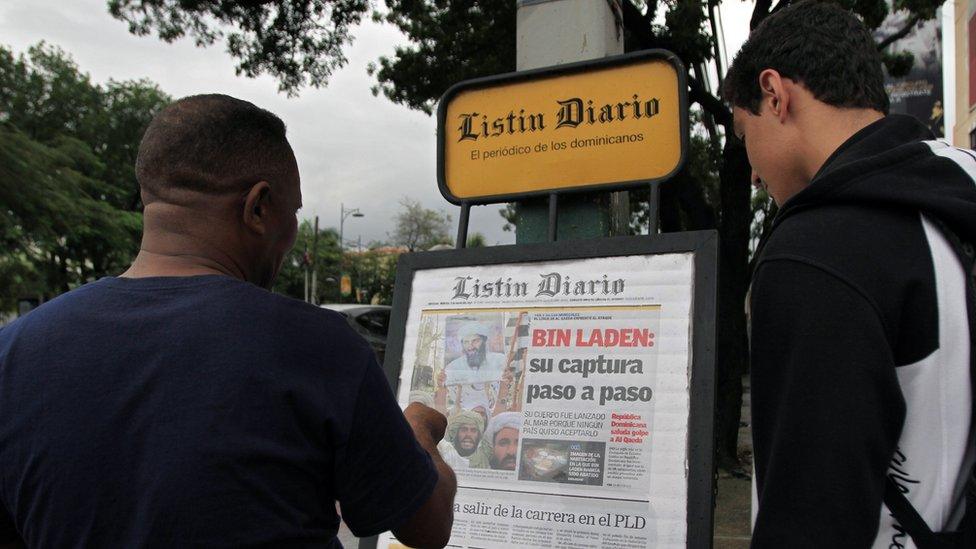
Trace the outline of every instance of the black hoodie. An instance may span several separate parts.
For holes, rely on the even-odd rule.
[[[976,242],[976,155],[933,140],[930,131],[911,117],[891,115],[859,131],[831,156],[809,185],[784,204],[759,250],[751,292],[752,411],[758,504],[752,547],[914,547],[883,506],[885,475],[890,475],[934,531],[956,528],[964,510],[964,481],[972,459],[971,312],[967,306],[963,249],[939,227],[945,227],[964,241]]]

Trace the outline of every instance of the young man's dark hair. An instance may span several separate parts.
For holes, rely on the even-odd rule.
[[[803,84],[818,100],[832,106],[846,108],[868,108],[887,114],[889,110],[889,99],[885,91],[881,57],[871,34],[855,16],[832,3],[819,0],[803,0],[769,16],[754,30],[737,55],[725,78],[722,92],[726,100],[757,115],[761,95],[758,76],[765,69],[775,69],[782,76]]]
[[[143,136],[136,163],[136,175],[147,203],[180,191],[193,191],[212,194],[240,191],[263,178],[277,181],[288,168],[287,161],[292,152],[286,137],[286,126],[279,117],[248,102],[225,95],[210,94],[186,97],[172,103],[155,116]]]
[[[973,405],[972,342],[976,342],[976,307],[967,309],[973,253],[963,242],[976,242],[976,156],[935,140],[928,127],[911,117],[889,113],[882,83],[881,62],[869,33],[854,15],[830,4],[804,1],[770,15],[753,33],[730,67],[725,93],[732,103],[734,133],[743,141],[756,181],[780,207],[757,251],[750,293],[752,422],[757,505],[752,548],[885,547],[925,546],[925,531],[952,532],[976,525],[976,511],[966,503],[967,479],[976,456]],[[922,527],[911,521],[910,507],[917,511]],[[976,548],[976,538],[956,546]]]

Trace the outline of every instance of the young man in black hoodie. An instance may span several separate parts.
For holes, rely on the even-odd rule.
[[[755,182],[765,187],[780,209],[757,254],[750,299],[753,422],[757,499],[753,547],[913,547],[907,520],[895,519],[892,508],[906,501],[933,532],[959,529],[966,511],[966,478],[973,464],[972,289],[968,282],[976,233],[976,155],[936,141],[926,126],[907,116],[889,115],[880,58],[872,37],[856,17],[835,5],[806,1],[779,11],[754,30],[727,73],[724,95],[733,104],[736,136],[745,142]]]

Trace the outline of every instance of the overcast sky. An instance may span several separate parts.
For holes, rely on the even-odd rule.
[[[63,47],[95,82],[148,78],[174,97],[217,91],[248,100],[277,114],[286,122],[302,173],[304,199],[303,218],[319,215],[322,227],[338,227],[341,202],[348,208],[359,208],[366,217],[345,220],[346,240],[385,240],[392,229],[400,197],[408,196],[429,208],[446,210],[457,221],[457,208],[447,203],[437,191],[435,160],[435,118],[371,95],[370,88],[375,80],[365,72],[368,63],[393,52],[396,45],[407,43],[397,29],[367,20],[354,30],[355,42],[345,50],[350,63],[335,73],[326,89],[305,89],[297,99],[278,94],[276,81],[268,77],[252,79],[234,76],[234,62],[221,42],[209,48],[197,48],[188,39],[169,45],[152,36],[140,37],[129,35],[126,24],[109,16],[105,0],[3,0],[0,4],[0,43],[20,52],[41,40]],[[751,2],[729,0],[722,6],[729,56],[746,37]],[[503,232],[497,205],[473,208],[470,230],[485,233],[489,243],[513,243],[514,233]]]

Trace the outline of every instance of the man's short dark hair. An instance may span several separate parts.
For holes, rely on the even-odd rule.
[[[167,106],[152,119],[141,141],[136,164],[136,174],[146,202],[170,196],[175,192],[187,190],[215,194],[241,191],[262,179],[272,181],[281,176],[291,165],[291,149],[286,138],[286,126],[277,116],[248,102],[225,95],[212,94],[185,97]]]
[[[855,15],[831,3],[818,0],[803,0],[769,16],[753,31],[733,61],[723,85],[723,97],[734,105],[758,115],[762,95],[757,78],[763,70],[774,69],[782,76],[799,82],[821,102],[840,108],[869,108],[888,114],[890,102],[885,91],[881,56],[871,34]]]

